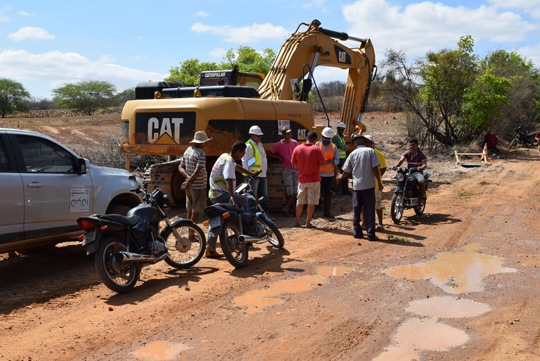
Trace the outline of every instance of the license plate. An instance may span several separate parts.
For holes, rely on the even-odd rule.
[[[211,228],[213,228],[221,226],[221,219],[220,217],[216,217],[209,220],[210,229]]]
[[[89,232],[84,236],[82,244],[84,246],[91,243],[95,241],[96,235],[96,231],[92,231],[90,232]]]

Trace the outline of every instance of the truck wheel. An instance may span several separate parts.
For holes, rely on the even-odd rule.
[[[111,203],[107,209],[106,214],[117,214],[121,215],[126,216],[128,212],[132,207],[128,206],[130,205],[115,203]]]

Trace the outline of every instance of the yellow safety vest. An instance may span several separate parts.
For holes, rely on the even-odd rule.
[[[338,149],[339,158],[342,159],[340,158],[344,158],[348,157],[346,155],[346,150]],[[338,134],[337,135],[341,140],[343,144],[346,144],[343,137]]]
[[[266,156],[265,152],[261,157],[261,155],[257,146],[253,141],[254,140],[250,139],[246,142],[247,145],[252,147],[252,156],[255,156],[255,163],[250,166],[249,165],[249,170],[253,172],[256,172],[262,169],[262,156],[267,157]],[[260,142],[258,143],[262,146],[264,145]],[[245,176],[248,174],[242,174]]]
[[[320,148],[323,153],[325,159],[334,161],[335,153],[337,147],[332,143],[330,143],[325,154],[324,150],[324,146],[321,140],[319,143]],[[320,166],[320,173],[323,174],[330,175],[334,175],[334,171],[335,165],[333,161],[332,164],[327,164]]]

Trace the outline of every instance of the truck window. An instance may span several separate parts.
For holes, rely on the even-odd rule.
[[[9,163],[7,155],[2,139],[0,139],[0,172],[5,172],[10,170]]]
[[[55,143],[42,138],[22,135],[17,135],[18,140],[25,164],[27,172],[52,173],[75,173],[74,169],[74,158],[71,153],[70,153]]]

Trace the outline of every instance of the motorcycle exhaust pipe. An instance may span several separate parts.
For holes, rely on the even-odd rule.
[[[259,237],[255,237],[243,235],[240,235],[238,238],[239,241],[242,242],[256,242],[261,240],[261,238]]]
[[[164,254],[158,257],[157,257],[150,255],[140,254],[123,251],[120,251],[116,256],[116,260],[119,262],[144,262],[155,263],[159,261],[160,261],[166,257],[167,253]]]

